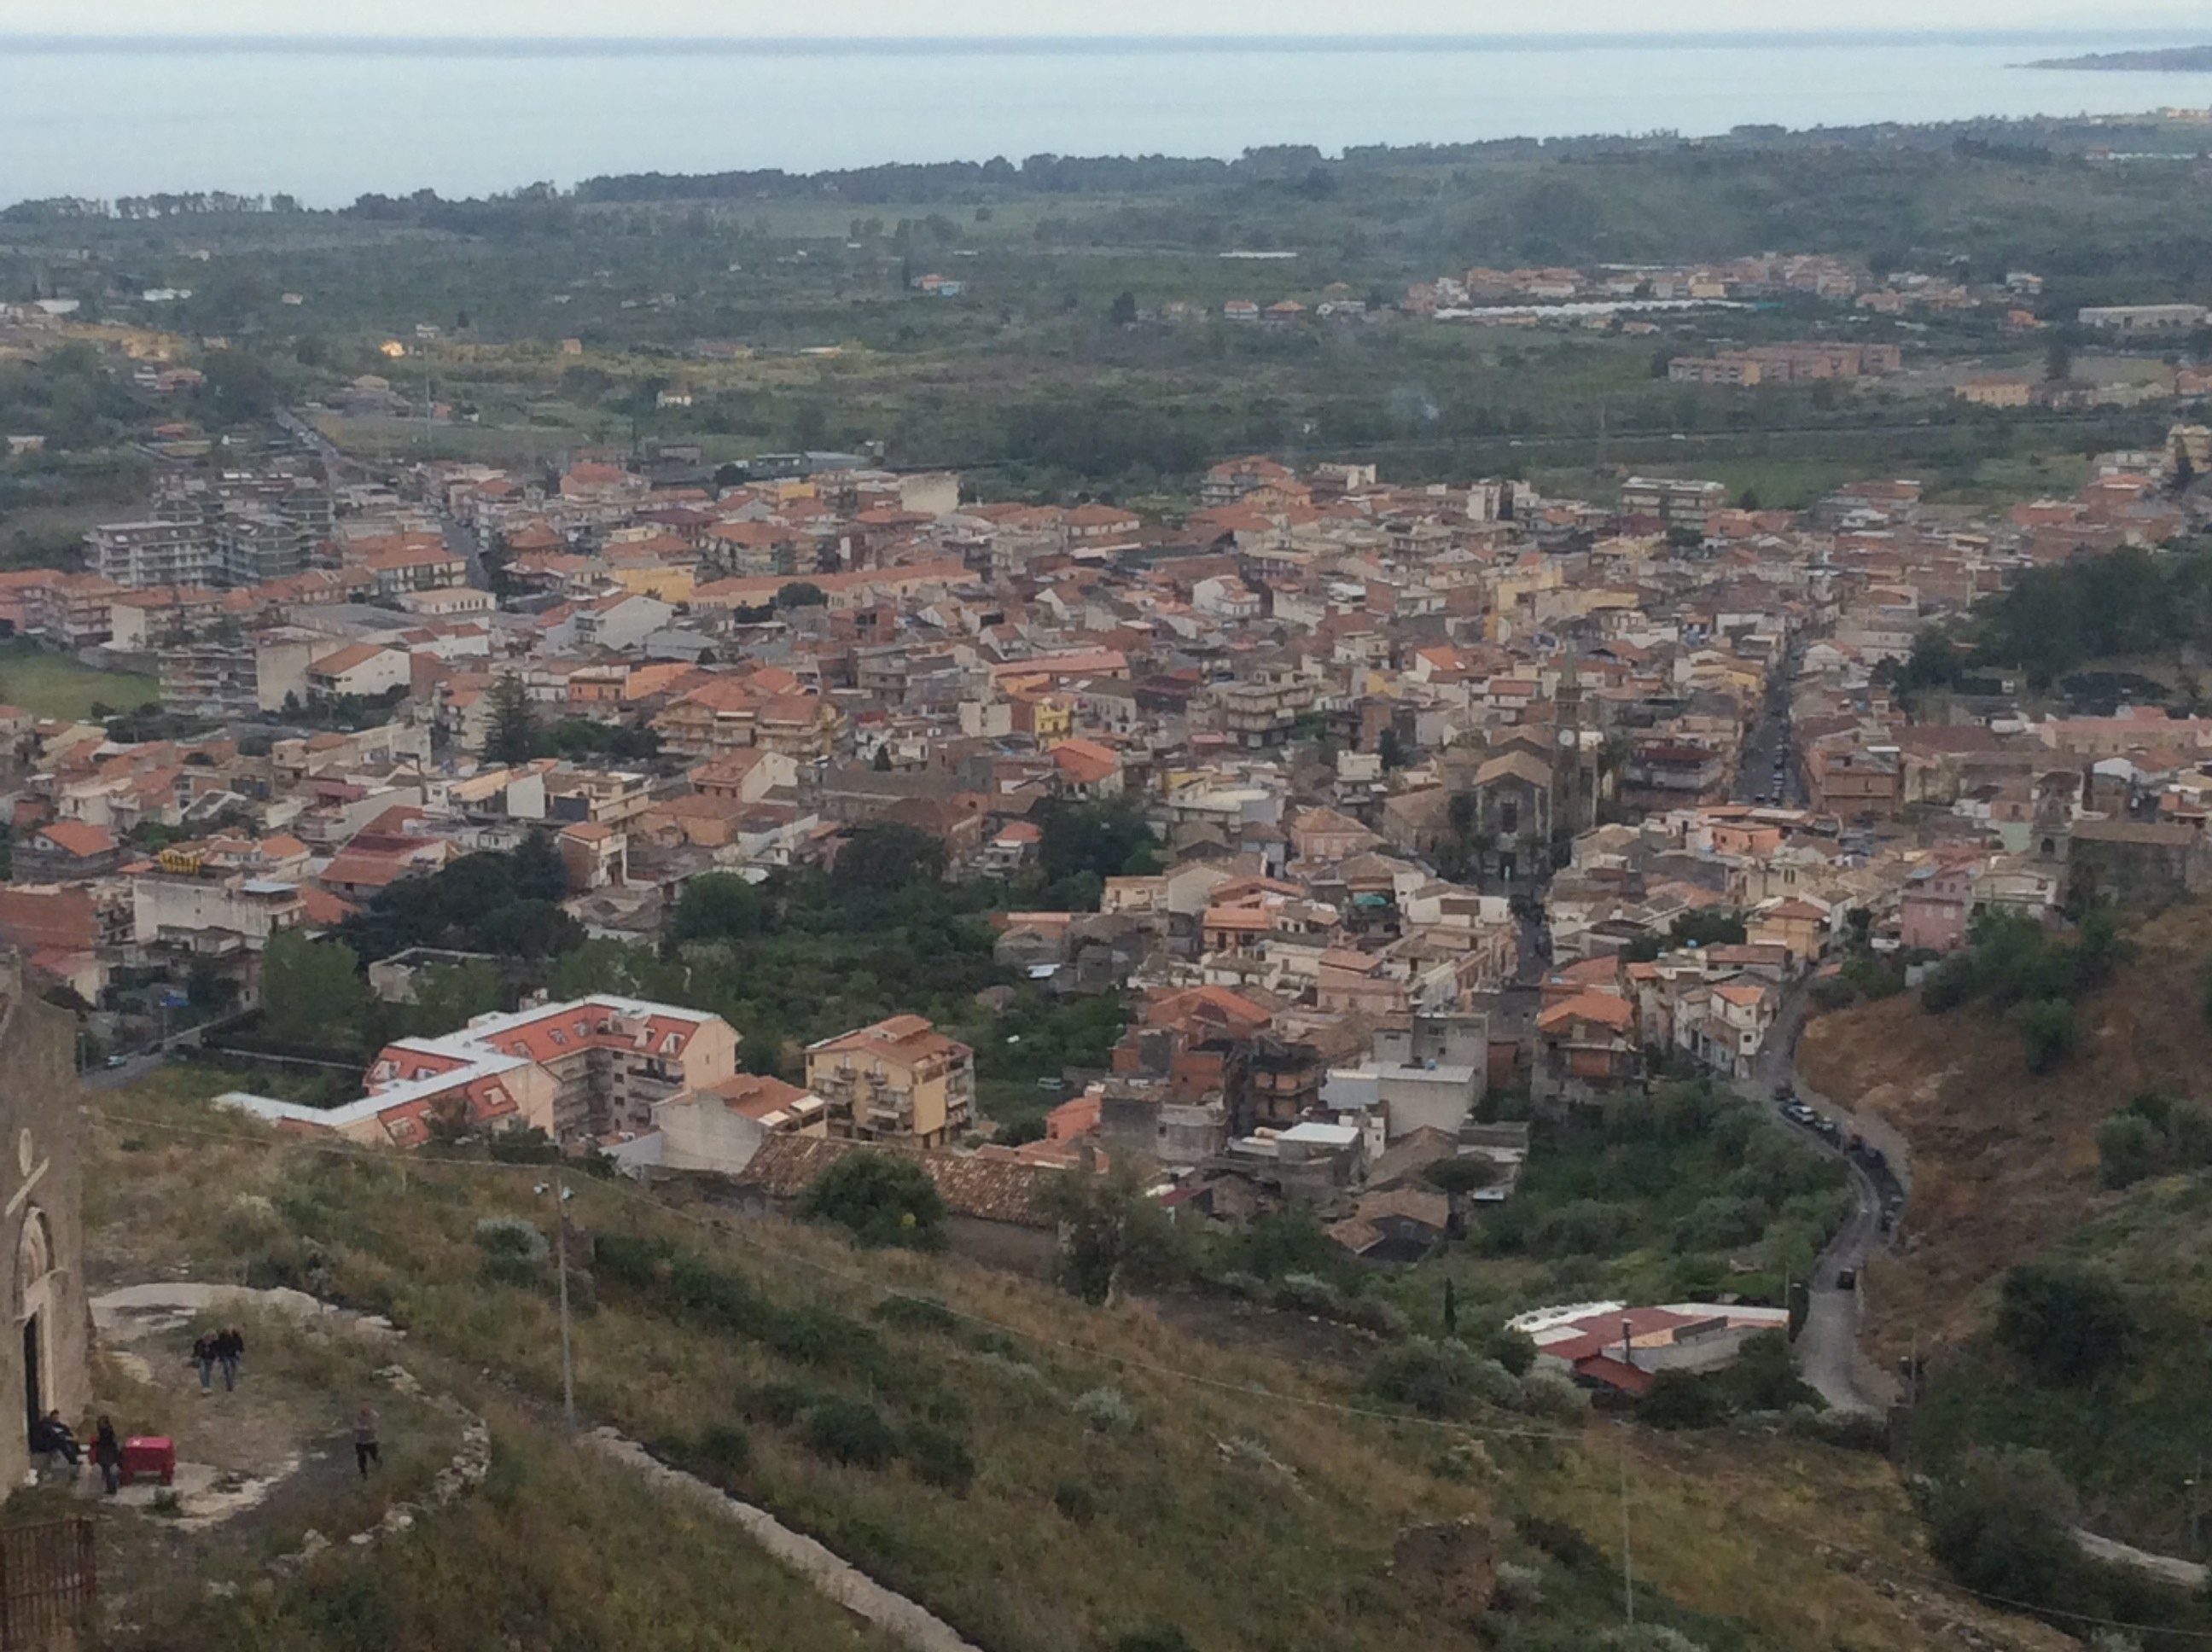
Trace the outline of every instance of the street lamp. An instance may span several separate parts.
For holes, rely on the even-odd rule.
[[[562,1177],[556,1183],[537,1183],[533,1191],[541,1198],[553,1193],[556,1206],[556,1242],[565,1428],[571,1437],[575,1431],[572,1343],[565,1242],[565,1204],[574,1196]]]

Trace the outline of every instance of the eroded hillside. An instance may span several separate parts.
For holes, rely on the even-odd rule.
[[[2114,1199],[2100,1186],[2097,1125],[2130,1097],[2150,1089],[2196,1102],[2212,1099],[2212,1036],[2203,1013],[2200,972],[2212,949],[2212,908],[2194,906],[2157,915],[2130,931],[2132,954],[2109,986],[2081,1001],[2080,1048],[2071,1060],[2045,1076],[2030,1074],[2016,1034],[2002,1016],[1976,1004],[1931,1015],[1913,993],[1814,1019],[1803,1032],[1799,1072],[1817,1094],[1885,1118],[1903,1133],[1912,1148],[1912,1191],[1904,1254],[1871,1265],[1866,1304],[1874,1347],[1887,1358],[1904,1350],[1917,1334],[1923,1342],[1960,1339],[1988,1317],[1986,1287],[2008,1267],[2042,1253]]]

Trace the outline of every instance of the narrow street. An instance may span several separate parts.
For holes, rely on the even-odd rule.
[[[1858,1346],[1863,1316],[1863,1278],[1855,1277],[1852,1289],[1838,1289],[1838,1276],[1846,1271],[1860,1277],[1868,1254],[1887,1242],[1881,1224],[1885,1201],[1904,1194],[1905,1166],[1887,1154],[1871,1163],[1808,1129],[1802,1133],[1814,1145],[1840,1157],[1846,1169],[1852,1203],[1850,1213],[1819,1257],[1808,1285],[1808,1316],[1794,1346],[1802,1376],[1835,1410],[1878,1415],[1890,1404],[1887,1381],[1867,1364]],[[1778,1090],[1784,1084],[1816,1111],[1837,1121],[1845,1142],[1867,1134],[1854,1114],[1804,1090],[1796,1077],[1796,1050],[1809,1008],[1808,982],[1790,987],[1746,1087],[1762,1106],[1773,1107]]]

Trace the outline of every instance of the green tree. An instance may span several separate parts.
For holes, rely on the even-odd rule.
[[[489,762],[515,766],[527,762],[537,754],[538,733],[534,714],[526,689],[519,675],[511,671],[500,674],[489,691],[489,717],[484,754]]]
[[[2154,1173],[2162,1161],[2166,1141],[2151,1121],[2137,1112],[2128,1110],[2111,1115],[2099,1125],[2096,1134],[2102,1178],[2107,1187],[2124,1188]]]
[[[416,1036],[434,1036],[459,1029],[476,1017],[497,1011],[501,1005],[498,971],[488,960],[477,958],[424,970],[415,983],[415,1010],[410,1018]]]
[[[264,956],[262,986],[264,1029],[275,1038],[306,1045],[353,1042],[369,999],[355,952],[339,942],[311,940],[293,930],[272,933]]]
[[[1133,292],[1125,290],[1115,296],[1109,309],[1109,322],[1117,326],[1132,326],[1138,321],[1138,303]]]
[[[516,901],[556,902],[566,898],[570,890],[568,869],[549,831],[540,829],[531,830],[510,854],[509,874],[513,892]]]
[[[826,606],[828,600],[827,593],[818,586],[810,581],[793,580],[779,588],[774,599],[774,606],[780,610],[811,606]]]
[[[857,828],[839,847],[832,876],[833,885],[846,892],[895,892],[921,880],[938,881],[944,878],[947,852],[943,841],[918,829],[896,823],[872,822]]]
[[[1741,914],[1723,908],[1711,907],[1694,909],[1674,919],[1668,932],[1672,945],[1679,947],[1742,944],[1748,933]]]
[[[759,894],[753,884],[734,873],[710,872],[691,878],[684,884],[671,926],[671,937],[678,942],[750,938],[761,929],[764,908]]]
[[[2087,1383],[2125,1362],[2136,1325],[2133,1310],[2119,1286],[2106,1275],[2074,1262],[2029,1262],[2013,1268],[2002,1284],[1996,1333],[1998,1341],[2021,1358],[2045,1381],[2072,1387]]]
[[[1056,1275],[1063,1288],[1094,1306],[1108,1302],[1124,1282],[1141,1285],[1164,1284],[1179,1271],[1175,1258],[1171,1224],[1132,1171],[1120,1167],[1108,1175],[1070,1174],[1050,1183],[1043,1196],[1044,1212],[1057,1224]]]
[[[222,423],[234,425],[262,422],[274,416],[277,401],[276,384],[267,366],[257,356],[238,349],[211,351],[204,363],[204,392],[212,404],[215,417]]]
[[[945,1201],[925,1169],[910,1159],[876,1151],[859,1151],[843,1156],[806,1189],[798,1206],[801,1216],[844,1225],[866,1246],[931,1249],[942,1246],[947,1211]]]

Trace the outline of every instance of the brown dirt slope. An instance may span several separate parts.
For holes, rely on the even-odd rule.
[[[2102,1208],[2094,1128],[2129,1097],[2153,1087],[2186,1099],[2212,1100],[2212,1038],[2200,1006],[2199,972],[2212,947],[2212,906],[2197,904],[2148,919],[2130,934],[2137,951],[2109,987],[2081,1004],[2082,1037],[2077,1054],[2058,1072],[2039,1078],[2027,1073],[2015,1033],[2002,1017],[1974,1005],[1931,1016],[1911,993],[1814,1019],[1804,1030],[1798,1070],[1817,1094],[1883,1116],[1907,1138],[1912,1154],[1912,1196],[1905,1223],[1907,1254],[1872,1265],[1866,1304],[1872,1341],[1884,1357],[1900,1351],[1917,1333],[1923,1342],[1961,1336],[1987,1313],[1982,1289],[2009,1266],[2033,1255]]]

